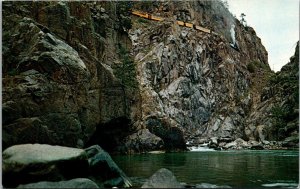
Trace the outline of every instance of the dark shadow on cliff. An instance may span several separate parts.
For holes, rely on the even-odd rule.
[[[180,128],[171,126],[171,124],[166,120],[162,120],[155,117],[149,117],[146,122],[146,128],[152,133],[161,138],[164,142],[166,151],[179,151],[186,150],[186,144],[182,130]]]
[[[86,147],[97,144],[103,148],[105,150],[109,152],[114,152],[118,149],[115,149],[120,145],[122,140],[127,136],[132,133],[131,128],[131,120],[124,116],[116,118],[115,118],[103,124],[99,124],[97,127],[95,132],[87,143]]]

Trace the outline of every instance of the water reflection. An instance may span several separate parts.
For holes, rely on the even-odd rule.
[[[173,154],[175,153],[166,153],[168,154],[163,154],[163,164],[171,166],[181,168],[179,167],[183,167],[187,164],[186,160],[187,158],[187,154],[185,153],[176,153],[176,155]]]
[[[199,152],[177,153],[155,154],[148,154],[128,156],[117,156],[113,157],[116,162],[125,173],[130,177],[135,177],[143,180],[150,177],[154,172],[163,167],[171,170],[180,182],[184,182],[190,184],[210,183],[220,185],[228,185],[234,187],[255,187],[262,186],[262,184],[275,183],[280,181],[282,183],[286,182],[299,183],[298,178],[299,172],[298,151],[231,151],[222,152],[216,151],[214,152]]]

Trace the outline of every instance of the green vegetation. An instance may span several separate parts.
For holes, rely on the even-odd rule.
[[[118,54],[121,61],[119,64],[114,65],[113,69],[115,75],[119,80],[121,84],[121,88],[123,93],[124,110],[125,114],[127,115],[129,111],[130,106],[129,104],[128,97],[135,93],[138,88],[138,82],[136,78],[136,70],[134,62],[132,57],[129,53],[128,50],[119,43],[118,46],[119,46],[119,50]]]
[[[272,133],[276,138],[278,140],[284,137],[284,129],[286,126],[285,118],[287,115],[287,111],[282,107],[278,105],[277,105],[273,107],[271,111],[273,119],[273,126],[271,131]]]
[[[129,54],[128,50],[125,48],[120,44],[119,45],[119,55],[122,62],[120,63],[122,64],[117,65],[115,69],[115,74],[117,78],[121,81],[122,86],[126,87],[124,88],[127,89],[135,89],[138,87],[138,83],[136,77],[136,72],[135,65],[133,59]]]
[[[269,70],[269,68],[267,64],[262,63],[258,61],[253,61],[251,62],[247,65],[248,72],[249,71],[251,73],[253,73],[259,69],[268,70]]]
[[[277,139],[280,140],[286,137],[287,129],[287,124],[292,121],[296,119],[298,119],[298,113],[294,110],[298,109],[299,103],[299,92],[298,79],[294,76],[291,74],[275,74],[269,79],[270,85],[276,86],[277,90],[279,90],[282,96],[282,97],[286,98],[286,101],[284,105],[277,105],[273,107],[271,111],[273,119],[273,126],[272,131],[275,136],[277,136]]]
[[[290,122],[296,119],[298,119],[298,114],[295,110],[299,108],[299,92],[298,79],[292,74],[276,74],[271,77],[269,81],[271,85],[276,86],[277,90],[279,90],[281,94],[286,100],[285,104],[280,106],[281,105],[275,105],[277,106],[273,107],[271,111],[273,119],[273,132],[277,137],[279,140],[285,138],[283,137],[287,137],[285,133],[286,133],[287,127],[288,122]],[[280,86],[280,88],[277,87]]]
[[[140,6],[141,10],[142,10],[146,12],[149,12],[153,6],[153,3],[155,2],[151,1],[141,1],[143,2],[139,2],[141,3],[141,8]]]
[[[228,1],[226,0],[220,0],[220,1],[227,10],[228,10],[229,6]]]
[[[132,7],[132,2],[128,1],[117,1],[117,16],[120,22],[120,25],[119,30],[122,31],[123,31],[123,29],[127,30],[131,29],[132,25],[130,15],[130,11]]]
[[[288,123],[292,121],[298,117],[298,113],[293,111],[295,110],[294,104],[292,104],[288,103],[282,106],[278,105],[277,105],[272,108],[271,111],[273,119],[273,126],[271,131],[276,138],[277,140],[281,140],[287,137],[287,132],[288,128],[287,127]]]
[[[289,124],[294,122],[298,120],[298,113],[297,109],[299,109],[299,81],[298,77],[299,55],[298,49],[299,47],[297,44],[295,55],[291,58],[289,63],[282,68],[281,72],[278,72],[269,78],[269,85],[273,87],[277,92],[284,99],[284,104],[274,106],[271,111],[273,119],[273,126],[272,131],[279,140],[285,138],[289,132],[290,127]]]
[[[137,22],[142,23],[149,23],[149,21],[143,18],[139,18],[138,17]]]
[[[254,64],[251,63],[247,65],[247,68],[250,73],[254,73],[255,72],[255,68]]]
[[[247,27],[247,21],[245,20],[245,16],[247,16],[243,13],[242,12],[240,16],[241,18],[240,22],[245,26],[243,27]]]
[[[278,74],[279,73],[272,75],[269,79],[269,84],[272,86],[280,86],[280,90],[282,95],[284,96],[288,96],[291,95],[291,97],[292,98],[288,99],[291,104],[295,106],[298,106],[299,102],[299,84],[298,86],[299,81],[296,75],[295,74],[287,73],[286,74],[282,73]]]
[[[14,68],[7,72],[8,73],[8,75],[13,76],[17,75],[18,74],[17,69]]]

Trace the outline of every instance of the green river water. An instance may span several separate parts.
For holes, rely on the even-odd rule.
[[[284,150],[268,151],[264,150],[256,151],[248,151],[210,151],[188,152],[175,153],[153,154],[123,155],[114,156],[112,157],[122,170],[130,177],[133,182],[134,186],[139,187],[154,173],[161,168],[166,168],[172,171],[179,182],[194,186],[203,186],[203,183],[209,183],[209,187],[218,186],[240,187],[245,188],[272,187],[297,188],[299,181],[299,151]]]

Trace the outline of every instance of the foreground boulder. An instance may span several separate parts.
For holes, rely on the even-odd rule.
[[[122,187],[131,187],[132,185],[129,179],[124,173],[116,164],[112,159],[110,155],[106,152],[99,146],[97,144],[86,149],[85,150],[87,154],[91,173],[95,179],[96,180],[102,182],[104,182],[104,187],[111,187],[115,186]]]
[[[58,146],[54,146],[43,144],[23,144],[21,145],[17,145],[10,147],[3,152],[3,169],[2,167],[3,175],[3,185],[7,187],[15,187],[22,183],[28,183],[35,182],[43,180],[55,181],[59,180],[75,178],[82,177],[87,174],[88,169],[88,165],[87,158],[85,151],[81,149]]]
[[[138,152],[138,153],[151,151],[156,150],[160,150],[164,147],[164,143],[162,139],[159,137],[153,134],[147,129],[142,129],[131,135],[126,138],[125,147],[127,152]]]
[[[183,186],[179,183],[174,175],[170,170],[163,168],[162,168],[159,170],[150,177],[142,186],[142,188],[182,188]]]
[[[70,180],[66,181],[52,182],[45,181],[34,183],[27,184],[23,185],[20,185],[16,188],[99,188],[97,184],[89,179],[83,178],[78,178]]]
[[[116,186],[121,187],[128,187],[132,186],[130,181],[121,169],[117,166],[108,153],[103,150],[99,145],[92,146],[84,150],[80,149],[60,146],[53,146],[45,144],[24,144],[10,147],[3,152],[3,187],[16,187],[21,184],[27,187],[40,188],[45,188],[49,183],[49,187],[56,188],[56,187],[69,188],[80,188],[78,187],[88,188],[94,186],[112,187]],[[91,184],[89,180],[82,178],[88,178],[96,182]]]

